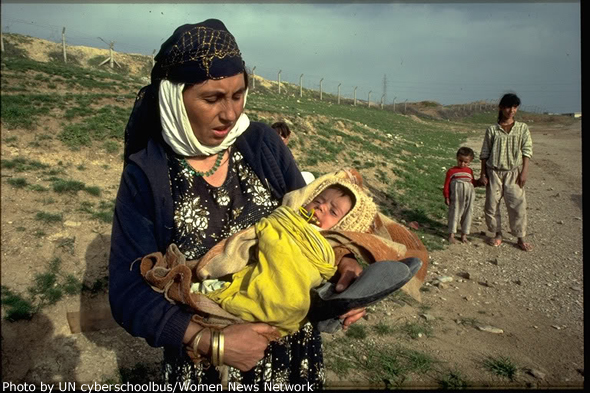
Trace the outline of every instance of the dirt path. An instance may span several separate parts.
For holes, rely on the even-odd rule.
[[[471,244],[453,244],[445,250],[432,253],[432,267],[429,273],[430,280],[440,276],[451,276],[454,280],[441,289],[432,286],[422,300],[431,307],[430,312],[443,325],[437,327],[435,337],[420,341],[417,346],[426,351],[432,351],[464,372],[469,380],[482,382],[481,361],[489,356],[502,356],[511,358],[524,372],[519,380],[533,383],[566,384],[583,382],[584,366],[583,309],[581,148],[581,124],[563,128],[537,127],[531,124],[534,148],[534,156],[527,185],[528,221],[528,238],[535,248],[527,254],[516,247],[516,238],[508,234],[506,208],[502,205],[505,240],[500,247],[494,248],[485,244],[483,207],[485,196],[478,195],[472,229]],[[493,333],[477,330],[484,324],[501,329],[504,333]],[[468,145],[478,153],[481,147],[481,138],[468,140]],[[474,165],[476,176],[480,173]],[[463,323],[475,321],[474,325]]]

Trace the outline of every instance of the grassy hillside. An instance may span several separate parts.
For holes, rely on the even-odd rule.
[[[483,126],[467,127],[462,123],[439,120],[426,121],[359,103],[356,107],[347,102],[337,105],[330,95],[324,95],[324,100],[309,98],[314,92],[306,91],[301,99],[293,86],[287,86],[280,95],[260,83],[249,95],[246,112],[252,120],[270,123],[282,119],[292,124],[293,135],[290,146],[301,168],[319,175],[336,168],[351,166],[359,170],[383,212],[399,220],[419,222],[426,244],[436,248],[444,231],[446,207],[440,195],[445,169],[453,164],[455,152],[474,127],[481,130]],[[64,156],[69,150],[98,149],[110,153],[122,151],[123,133],[137,90],[143,85],[139,78],[96,69],[63,64],[57,61],[44,63],[17,56],[5,56],[2,60],[2,92],[1,121],[3,130],[14,130],[12,138],[18,138],[22,132],[37,135],[33,145],[42,146],[44,138],[55,138],[63,144]],[[489,123],[494,113],[478,114],[483,122]]]

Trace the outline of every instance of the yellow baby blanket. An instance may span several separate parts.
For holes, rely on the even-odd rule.
[[[282,206],[255,225],[258,242],[258,260],[249,264],[243,269],[232,275],[232,281],[226,287],[206,295],[221,305],[223,309],[247,321],[254,322],[265,322],[277,327],[283,336],[297,332],[305,322],[310,302],[310,289],[321,284],[322,280],[331,278],[336,272],[334,251],[325,238],[290,207]]]

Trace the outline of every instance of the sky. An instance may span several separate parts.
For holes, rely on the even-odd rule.
[[[301,3],[268,2],[259,4],[235,3],[113,3],[73,4],[68,2],[35,4],[9,2],[1,3],[1,29],[3,33],[20,33],[61,43],[62,27],[66,28],[66,44],[108,48],[107,42],[114,41],[114,51],[151,55],[182,24],[197,23],[209,18],[220,18],[235,37],[248,68],[264,78],[276,81],[280,70],[281,80],[299,84],[301,73],[304,87],[319,90],[321,78],[323,92],[336,93],[340,83],[342,96],[352,98],[356,87],[357,98],[379,103],[383,95],[386,104],[422,101],[435,101],[444,105],[469,103],[483,99],[496,105],[503,94],[513,91],[522,99],[521,109],[542,112],[568,113],[581,111],[581,41],[580,2],[571,0],[542,2],[480,2],[398,1],[365,3],[345,2]]]

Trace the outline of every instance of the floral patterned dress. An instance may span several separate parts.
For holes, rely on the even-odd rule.
[[[169,157],[169,173],[174,205],[175,234],[173,240],[189,260],[197,259],[204,255],[213,245],[243,229],[251,226],[271,213],[279,204],[245,161],[239,151],[232,149],[229,160],[229,168],[226,180],[220,187],[214,187],[198,176],[186,162],[176,157]],[[308,323],[300,331],[270,344],[263,359],[251,370],[245,373],[230,366],[227,381],[249,385],[256,384],[263,386],[265,382],[294,384],[309,383],[313,389],[321,389],[325,380],[320,333]],[[176,382],[202,384],[220,383],[219,372],[205,361],[197,365],[184,353],[179,357],[176,351],[164,351],[163,374],[164,382],[172,384]]]

